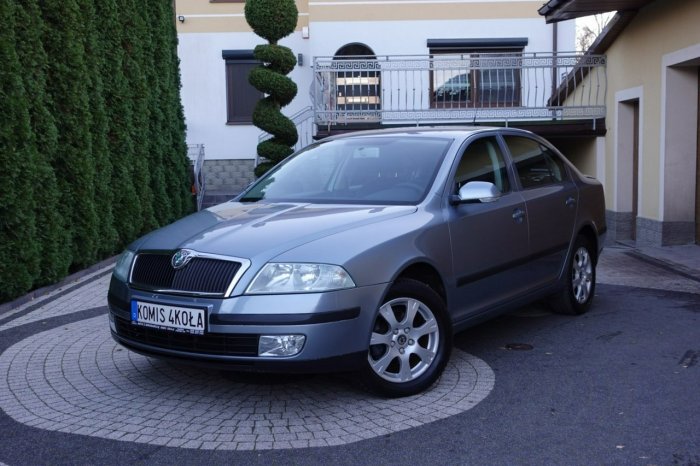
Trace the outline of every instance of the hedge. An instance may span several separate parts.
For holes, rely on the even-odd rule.
[[[176,219],[192,211],[184,119],[179,93],[180,88],[173,6],[171,0],[153,0],[145,3],[134,0],[26,0],[22,2],[0,2],[0,109],[0,187],[0,302],[11,300],[37,287],[57,281],[74,271],[116,254],[139,235]]]

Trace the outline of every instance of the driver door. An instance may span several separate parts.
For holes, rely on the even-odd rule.
[[[496,136],[488,136],[471,141],[462,154],[453,178],[454,193],[458,192],[459,188],[472,181],[482,181],[493,183],[501,192],[501,196],[490,200],[465,202],[448,206],[449,228],[453,262],[453,276],[456,281],[457,297],[452,308],[456,321],[479,313],[492,306],[516,297],[528,287],[528,280],[525,263],[528,253],[528,224],[525,202],[520,193],[512,189],[512,179]]]

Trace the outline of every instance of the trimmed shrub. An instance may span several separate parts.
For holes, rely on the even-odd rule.
[[[256,126],[272,135],[272,139],[266,140],[259,144],[257,149],[258,155],[266,160],[255,168],[255,175],[260,176],[293,152],[292,146],[296,144],[298,136],[294,123],[281,113],[280,109],[290,103],[297,94],[297,85],[286,76],[292,71],[297,61],[291,49],[276,44],[280,39],[293,33],[298,19],[298,12],[294,0],[247,0],[245,7],[245,16],[248,23],[256,34],[267,40],[269,44],[256,46],[254,53],[255,57],[262,62],[261,66],[254,68],[249,75],[249,81],[253,87],[268,95],[259,101],[253,112],[252,119]]]
[[[94,201],[95,209],[99,216],[99,221],[97,228],[100,241],[98,243],[98,257],[104,257],[115,253],[118,235],[114,225],[115,221],[113,212],[114,192],[111,184],[112,176],[112,163],[110,159],[108,136],[108,118],[105,100],[105,92],[102,74],[103,49],[100,40],[100,25],[95,9],[93,0],[78,0],[82,20],[80,33],[82,37],[86,56],[86,66],[88,70],[89,81],[87,90],[91,108],[91,117],[90,132],[95,171],[94,186]]]
[[[51,79],[47,81],[47,87],[52,99],[51,113],[60,116],[56,121],[59,135],[56,156],[53,162],[55,172],[61,175],[57,177],[61,198],[59,211],[72,230],[71,247],[74,267],[83,267],[93,263],[97,260],[98,221],[95,205],[95,162],[92,150],[92,138],[90,132],[92,117],[88,93],[91,84],[86,61],[83,39],[79,33],[82,21],[76,0],[43,0],[40,4],[45,26],[43,44],[50,58],[48,70]]]
[[[94,4],[103,31],[109,31],[100,36],[100,48],[103,58],[100,62],[100,73],[103,79],[105,105],[109,110],[107,114],[107,135],[108,149],[112,166],[111,181],[113,192],[113,212],[118,239],[115,247],[120,248],[125,246],[135,239],[140,231],[142,223],[142,207],[134,183],[134,175],[135,143],[133,139],[133,106],[129,96],[129,84],[124,71],[124,51],[122,47],[122,32],[120,16],[124,15],[117,0],[102,0]]]
[[[28,142],[33,143],[34,161],[33,185],[40,189],[34,189],[36,229],[36,239],[40,260],[40,272],[35,284],[41,286],[54,282],[66,274],[72,261],[71,245],[71,233],[59,211],[60,194],[55,173],[52,167],[55,158],[58,142],[58,134],[54,117],[49,110],[52,106],[50,98],[46,91],[48,59],[43,47],[42,39],[44,27],[37,0],[25,0],[15,10],[16,50],[19,58],[23,83],[26,93],[33,97],[27,100],[31,129],[33,136]]]
[[[133,0],[26,0],[22,2],[0,2],[0,167],[0,258],[0,302],[11,300],[38,286],[56,282],[72,270],[79,269],[114,254],[145,231],[170,222],[192,210],[184,120],[179,93],[180,88],[173,3],[164,1],[140,2]]]
[[[246,20],[256,34],[266,40],[271,44],[275,44],[281,39],[291,34],[295,29],[298,19],[298,12],[294,0],[246,0],[244,11]]]
[[[36,155],[33,143],[28,109],[29,105],[21,77],[21,69],[19,59],[15,50],[16,42],[14,32],[14,4],[10,2],[0,2],[0,93],[0,168],[0,185],[3,191],[0,206],[0,269],[0,300],[5,300],[27,291],[39,276],[39,248],[36,235],[33,189],[33,177]]]
[[[161,17],[160,23],[162,30],[161,37],[165,38],[164,46],[161,50],[162,61],[156,65],[165,84],[165,92],[161,98],[167,124],[163,131],[166,135],[166,151],[164,165],[166,172],[166,188],[171,200],[173,215],[178,218],[193,211],[194,205],[189,175],[189,160],[187,154],[187,146],[185,140],[185,126],[184,111],[181,103],[179,91],[181,87],[181,83],[179,71],[179,59],[177,55],[177,35],[172,9],[168,14]]]

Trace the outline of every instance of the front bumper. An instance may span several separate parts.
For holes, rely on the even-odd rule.
[[[224,299],[217,299],[158,294],[132,289],[113,277],[108,298],[112,335],[117,342],[132,350],[143,354],[206,366],[236,370],[287,372],[311,372],[357,370],[365,360],[375,313],[385,293],[386,284],[322,293],[279,295],[240,296]],[[131,323],[130,304],[133,299],[173,306],[206,308],[207,312],[207,327],[204,335],[193,335],[139,326]],[[257,343],[259,335],[282,335],[301,334],[307,337],[304,346],[298,354],[290,357],[261,357],[257,355]]]

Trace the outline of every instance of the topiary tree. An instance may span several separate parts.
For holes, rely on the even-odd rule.
[[[254,51],[255,57],[262,62],[261,66],[255,68],[250,72],[249,81],[253,87],[268,95],[264,99],[260,100],[253,111],[252,120],[256,126],[272,135],[271,139],[261,142],[257,147],[257,154],[267,160],[255,168],[255,175],[260,176],[294,151],[291,146],[297,143],[298,135],[294,123],[279,110],[290,103],[297,94],[297,85],[286,76],[293,70],[297,60],[289,48],[276,44],[281,39],[289,35],[295,30],[298,18],[298,11],[294,0],[247,0],[245,6],[245,16],[248,23],[257,35],[267,40],[270,44],[258,45]]]

